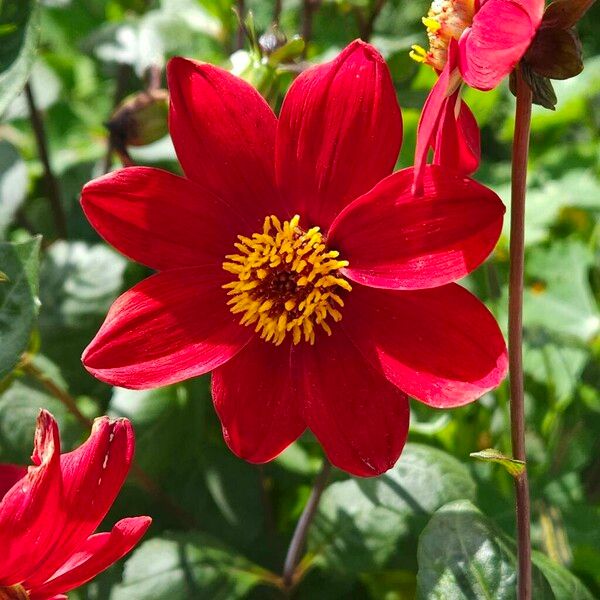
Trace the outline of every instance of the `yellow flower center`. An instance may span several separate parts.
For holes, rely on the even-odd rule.
[[[25,589],[19,585],[8,587],[0,587],[0,600],[28,600],[29,596]]]
[[[466,28],[471,26],[475,12],[474,0],[433,0],[427,15],[422,21],[426,28],[429,41],[429,52],[417,45],[413,45],[410,55],[415,61],[425,63],[440,71],[444,68],[447,58],[448,47],[452,38],[458,40]]]
[[[239,242],[234,245],[239,253],[226,256],[223,269],[237,276],[235,280],[223,286],[231,297],[228,303],[233,314],[243,314],[240,323],[247,326],[253,326],[262,339],[280,345],[289,332],[295,345],[303,339],[314,345],[316,331],[320,326],[329,336],[331,332],[330,322],[339,322],[342,317],[340,310],[344,305],[343,295],[352,289],[348,281],[338,271],[349,265],[348,261],[340,260],[338,251],[328,249],[318,226],[304,231],[299,226],[299,216],[294,216],[291,220],[282,222],[275,216],[265,217],[262,233],[254,233],[252,237],[238,236]]]

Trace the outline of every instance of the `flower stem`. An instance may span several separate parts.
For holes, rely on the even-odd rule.
[[[511,207],[510,251],[509,306],[509,329],[508,338],[509,356],[511,431],[513,458],[526,461],[525,441],[524,384],[522,348],[523,338],[522,317],[523,309],[524,267],[525,207],[527,169],[532,103],[532,92],[518,68],[516,72],[517,89],[515,130],[513,143]],[[530,505],[527,468],[515,478],[518,549],[518,600],[531,600],[531,554],[530,531]]]
[[[67,228],[66,217],[60,196],[60,192],[57,180],[51,168],[48,146],[45,127],[42,116],[36,105],[34,94],[30,83],[25,84],[25,93],[32,127],[34,132],[39,158],[43,165],[46,190],[55,225],[56,233],[59,238],[65,238],[67,234]]]
[[[294,576],[299,559],[304,547],[309,528],[317,509],[322,494],[324,490],[331,471],[331,464],[328,459],[324,457],[321,469],[315,480],[310,496],[295,529],[285,560],[282,579],[285,587],[288,591],[297,583]]]

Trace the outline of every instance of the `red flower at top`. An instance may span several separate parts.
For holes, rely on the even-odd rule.
[[[271,460],[308,428],[317,436],[333,464],[359,476],[377,475],[394,465],[406,440],[409,416],[407,394],[435,407],[457,406],[470,402],[498,384],[506,373],[506,348],[498,326],[484,305],[455,282],[485,260],[499,238],[504,210],[499,198],[481,184],[435,166],[426,167],[424,192],[416,198],[411,194],[412,168],[392,174],[402,137],[401,115],[387,66],[374,47],[356,40],[333,61],[307,70],[292,83],[278,120],[262,97],[248,84],[218,67],[176,57],[167,65],[171,98],[170,131],[186,178],[151,168],[126,168],[91,182],[83,190],[82,205],[95,230],[125,255],[158,271],[116,300],[98,334],[82,355],[86,368],[101,380],[131,388],[147,388],[180,381],[212,370],[212,394],[227,443],[237,455],[255,463]]]
[[[0,465],[0,600],[66,600],[65,593],[87,582],[129,552],[143,536],[152,521],[149,517],[126,518],[118,522],[109,533],[93,534],[113,503],[127,475],[133,455],[134,439],[131,423],[124,419],[112,421],[105,417],[96,420],[90,438],[75,451],[61,455],[58,426],[51,414],[42,409],[38,420],[32,458],[34,465],[27,469],[11,465]]]
[[[427,17],[422,18],[427,30],[430,45],[429,52],[418,46],[413,46],[412,57],[433,67],[440,75],[425,104],[419,125],[417,149],[415,163],[417,192],[419,187],[424,163],[430,146],[435,148],[434,162],[460,170],[468,175],[478,168],[480,153],[478,128],[472,114],[460,97],[460,88],[463,81],[471,87],[485,91],[495,88],[514,68],[528,49],[542,20],[545,0],[433,0]]]

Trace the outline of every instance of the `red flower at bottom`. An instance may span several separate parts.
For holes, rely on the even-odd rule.
[[[127,475],[133,455],[134,438],[130,422],[124,419],[110,422],[107,416],[96,420],[90,438],[75,451],[61,455],[58,425],[50,413],[42,410],[38,419],[32,460],[34,465],[27,469],[10,465],[0,465],[0,600],[53,600],[66,599],[65,593],[87,582],[125,555],[137,544],[151,523],[150,517],[127,518],[118,522],[109,533],[93,534],[113,503]]]
[[[506,373],[506,349],[500,330],[486,307],[454,282],[478,266],[493,249],[501,230],[504,207],[495,193],[472,180],[435,166],[426,167],[422,195],[412,196],[413,169],[392,173],[401,143],[402,119],[387,66],[374,48],[357,40],[330,63],[311,68],[296,79],[286,96],[279,120],[252,86],[217,67],[175,57],[167,66],[171,99],[170,130],[186,179],[152,168],[127,168],[88,183],[81,198],[85,213],[98,233],[127,256],[159,271],[116,300],[98,334],[82,355],[86,368],[99,379],[124,387],[149,389],[213,371],[212,394],[228,445],[237,455],[253,462],[266,462],[280,453],[308,427],[320,441],[333,464],[359,476],[380,475],[395,463],[405,442],[409,419],[408,394],[436,407],[458,406],[472,401],[499,383]]]

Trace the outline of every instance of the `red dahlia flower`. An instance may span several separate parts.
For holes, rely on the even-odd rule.
[[[101,380],[131,388],[148,388],[180,381],[212,370],[212,394],[227,443],[236,454],[252,462],[268,462],[308,428],[317,436],[334,465],[361,476],[378,475],[395,464],[407,436],[409,414],[407,394],[439,408],[466,404],[498,384],[506,373],[506,348],[493,316],[472,294],[453,283],[485,260],[499,238],[504,208],[498,197],[480,184],[432,165],[425,170],[423,195],[411,195],[412,168],[392,174],[403,134],[401,116],[387,66],[374,47],[356,40],[333,61],[310,69],[294,80],[278,118],[251,85],[217,67],[176,57],[167,65],[171,99],[170,130],[186,179],[152,168],[126,168],[91,182],[85,186],[81,200],[87,217],[99,233],[125,255],[159,271],[117,299],[97,335],[82,355],[86,368]]]
[[[66,599],[65,593],[87,582],[129,552],[144,534],[151,522],[149,517],[126,518],[118,522],[109,533],[93,534],[113,503],[127,475],[133,455],[134,437],[129,420],[110,421],[106,416],[96,420],[89,439],[75,451],[61,455],[58,426],[51,414],[42,409],[38,420],[32,458],[34,465],[27,469],[10,465],[0,465],[0,600],[53,600]]]
[[[430,146],[434,145],[434,162],[457,169],[466,174],[474,172],[480,163],[479,134],[475,120],[459,95],[463,81],[471,87],[485,91],[495,88],[514,68],[528,49],[542,20],[545,0],[433,0],[427,17],[422,18],[427,30],[430,45],[429,52],[418,46],[413,46],[412,57],[433,67],[440,75],[427,100],[420,119],[415,163],[416,191],[420,189],[423,165]]]

